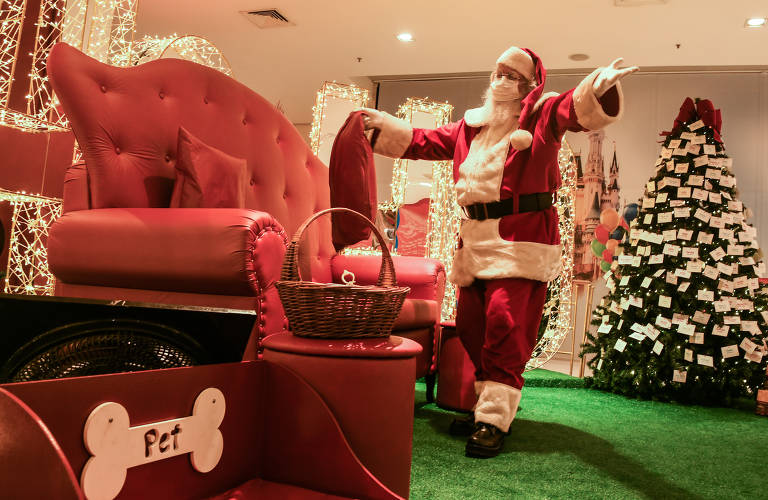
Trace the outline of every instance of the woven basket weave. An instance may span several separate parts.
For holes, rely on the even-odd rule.
[[[293,334],[301,337],[344,338],[388,337],[410,287],[398,287],[391,255],[380,233],[369,219],[355,211],[339,207],[319,211],[311,217],[297,230],[288,246],[282,268],[281,277],[276,286]],[[342,212],[355,215],[368,223],[381,246],[382,258],[377,284],[368,286],[348,284],[320,283],[302,280],[299,274],[298,256],[302,234],[312,222],[321,216],[332,212]]]

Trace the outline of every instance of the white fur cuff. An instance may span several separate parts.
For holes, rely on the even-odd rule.
[[[617,110],[611,114],[607,114],[612,110],[606,111],[598,100],[593,89],[593,84],[600,71],[605,68],[599,68],[581,81],[574,91],[573,95],[574,107],[577,117],[578,123],[583,127],[589,130],[598,130],[620,119],[623,112],[623,93],[621,88],[621,84],[617,82],[615,86],[608,90],[608,92],[617,92]]]
[[[383,111],[384,121],[380,133],[374,146],[374,152],[388,157],[399,158],[403,155],[412,142],[413,134],[413,127],[407,122],[397,118]]]
[[[508,431],[512,421],[514,420],[521,398],[521,390],[508,385],[492,381],[485,381],[482,390],[475,408],[475,422],[481,422],[493,425],[504,432]]]

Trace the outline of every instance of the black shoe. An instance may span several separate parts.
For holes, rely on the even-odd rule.
[[[475,423],[474,418],[474,413],[472,412],[465,416],[454,418],[449,427],[449,434],[453,436],[470,436],[474,430]]]
[[[467,441],[465,452],[467,456],[472,457],[487,458],[497,456],[501,451],[506,433],[502,431],[494,425],[482,422],[476,422],[474,431]]]

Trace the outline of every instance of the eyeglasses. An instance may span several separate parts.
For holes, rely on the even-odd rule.
[[[511,82],[518,83],[525,83],[529,81],[522,76],[518,74],[514,73],[501,73],[493,72],[493,80],[500,80],[505,79]]]

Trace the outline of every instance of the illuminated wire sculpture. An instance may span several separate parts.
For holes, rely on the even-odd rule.
[[[328,103],[333,98],[351,102],[354,108],[367,106],[369,98],[369,93],[367,89],[363,89],[351,84],[343,84],[325,81],[317,93],[315,105],[313,107],[313,120],[310,132],[310,146],[313,154],[318,155],[321,145],[321,132],[327,112]]]
[[[210,41],[204,37],[189,35],[179,35],[175,34],[164,37],[154,37],[148,36],[136,42],[133,52],[131,64],[135,65],[162,58],[174,57],[194,62],[217,70],[229,76],[233,76],[230,63],[220,50]]]
[[[25,0],[6,0],[0,13],[0,124],[29,132],[68,131],[68,122],[59,107],[48,80],[46,64],[50,49],[59,41],[65,42],[108,64],[124,66],[130,59],[138,0],[41,0],[38,15],[35,23],[34,42],[31,52],[31,67],[26,75],[20,75],[19,59],[24,25],[29,5]],[[26,84],[25,104],[21,108],[13,102],[12,97]],[[90,33],[85,43],[85,29],[90,18]]]
[[[9,293],[32,295],[53,295],[55,280],[48,267],[47,256],[48,227],[61,215],[62,204],[60,199],[18,192],[13,192],[0,189],[0,201],[9,201],[13,207],[9,247],[9,255],[3,291]]]

